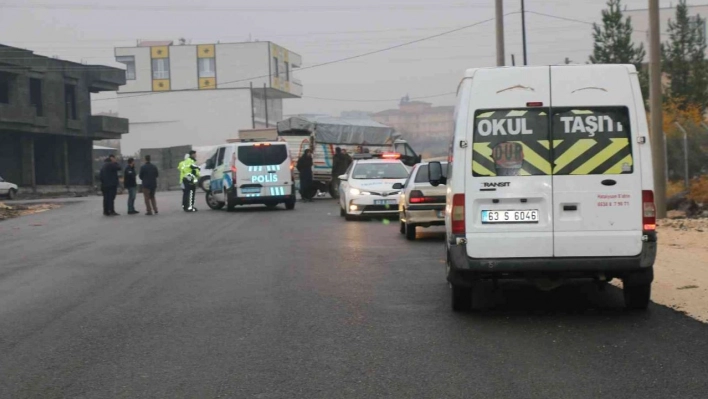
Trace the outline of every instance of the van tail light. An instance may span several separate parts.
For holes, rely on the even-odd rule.
[[[231,166],[231,175],[234,189],[236,186],[237,188],[237,169],[235,166]]]
[[[649,190],[643,190],[642,193],[643,229],[645,231],[652,231],[656,230],[656,209],[654,201],[654,196],[653,191]]]
[[[451,219],[452,234],[465,234],[465,194],[453,194],[452,206]]]

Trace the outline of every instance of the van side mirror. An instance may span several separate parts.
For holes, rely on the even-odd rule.
[[[338,176],[338,179],[341,181],[346,181],[348,180],[348,176],[345,174]]]
[[[436,187],[441,184],[445,184],[447,183],[446,179],[443,175],[442,166],[440,162],[435,161],[428,163],[429,173],[429,182],[432,186]]]
[[[404,188],[404,185],[401,183],[395,183],[394,185],[393,183],[392,189],[394,189],[399,190]]]

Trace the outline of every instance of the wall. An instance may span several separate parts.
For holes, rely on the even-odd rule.
[[[131,97],[131,94],[119,95],[118,102],[120,115],[130,118],[130,133],[122,139],[122,153],[127,155],[135,153],[142,148],[158,148],[182,145],[202,146],[223,143],[229,138],[236,137],[238,130],[251,128],[250,91],[245,89],[235,89],[231,90],[208,90],[177,92],[165,92],[155,95]]]
[[[269,69],[269,53],[268,42],[242,43],[216,44],[216,72],[219,88],[249,87],[249,83],[252,82],[254,87],[262,88],[264,83],[270,85],[267,76],[271,73]],[[266,75],[266,77],[255,79],[250,78]]]
[[[197,46],[188,46],[170,46],[170,66],[171,90],[195,90],[198,86],[197,55],[196,57]]]

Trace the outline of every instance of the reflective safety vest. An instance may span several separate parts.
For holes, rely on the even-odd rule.
[[[192,175],[196,181],[200,176],[199,169],[197,165],[195,160],[190,157],[179,163],[178,168],[180,175],[180,184],[188,175]]]

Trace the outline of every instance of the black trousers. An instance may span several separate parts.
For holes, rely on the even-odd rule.
[[[112,186],[108,187],[102,187],[103,199],[103,214],[110,214],[115,212],[114,206],[114,202],[117,194],[117,186]]]
[[[187,181],[183,181],[184,188],[183,189],[183,195],[182,206],[185,211],[190,210],[194,208],[196,189],[196,184]]]

